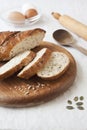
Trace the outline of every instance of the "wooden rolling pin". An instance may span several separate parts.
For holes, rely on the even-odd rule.
[[[87,26],[82,23],[81,23],[78,21],[74,19],[69,16],[65,15],[62,15],[58,13],[52,12],[53,17],[58,20],[59,20],[60,24],[64,26],[64,27],[68,29],[72,32],[76,34],[82,38],[87,41]]]

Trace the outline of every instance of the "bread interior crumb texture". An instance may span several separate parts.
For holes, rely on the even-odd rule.
[[[59,52],[52,52],[50,59],[48,61],[44,67],[45,68],[43,68],[37,73],[38,75],[46,78],[46,77],[50,77],[62,72],[64,69],[69,63],[69,59],[66,54]]]
[[[41,33],[39,32],[38,34],[31,36],[27,37],[24,39],[19,43],[13,47],[10,53],[10,57],[13,57],[19,53],[25,51],[25,50],[29,50],[39,45],[42,40],[44,37],[44,33],[43,32]]]
[[[6,71],[8,71],[13,68],[17,65],[25,58],[27,57],[25,56],[28,56],[30,52],[31,51],[26,51],[22,53],[13,58],[8,62],[1,67],[0,68],[0,74],[2,74]]]

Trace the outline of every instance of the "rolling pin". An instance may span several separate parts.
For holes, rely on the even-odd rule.
[[[80,37],[87,41],[87,26],[80,22],[76,20],[71,17],[66,15],[62,15],[58,13],[52,12],[53,17],[58,20],[59,20],[60,24],[64,26],[64,27],[68,29],[72,32],[76,34]]]

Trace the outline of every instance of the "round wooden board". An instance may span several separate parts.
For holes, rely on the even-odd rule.
[[[42,42],[41,46],[38,47],[34,49],[34,51],[38,51],[40,49],[44,47],[50,48],[53,51],[58,51],[63,52],[68,55],[68,56],[70,59],[70,65],[67,71],[59,78],[55,80],[51,81],[46,81],[41,79],[36,76],[35,76],[28,80],[24,80],[16,77],[16,74],[13,76],[2,81],[0,81],[0,104],[1,106],[14,107],[25,107],[35,105],[42,103],[43,103],[50,100],[54,98],[66,90],[71,86],[75,79],[76,75],[76,65],[75,61],[73,57],[68,51],[63,48],[51,43],[47,42]]]

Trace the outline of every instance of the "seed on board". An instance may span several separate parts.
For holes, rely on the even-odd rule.
[[[18,90],[19,90],[23,89],[19,87]]]
[[[41,86],[37,85],[36,88],[39,88]]]
[[[84,97],[82,96],[80,96],[80,100],[84,100]]]
[[[74,107],[72,106],[66,106],[67,109],[70,110],[74,109]]]
[[[36,90],[36,88],[34,87],[31,89]]]
[[[84,110],[84,107],[80,106],[76,107],[80,110]]]
[[[67,101],[68,104],[72,104],[72,101],[70,100]]]
[[[32,87],[33,86],[28,86],[28,89],[29,91]]]
[[[79,105],[83,105],[83,102],[77,102],[76,105],[81,106]]]
[[[78,97],[76,97],[78,96],[74,97],[74,101],[78,101]]]
[[[46,85],[42,84],[41,83],[41,87],[44,87]]]
[[[28,95],[29,94],[29,90],[28,92],[25,92],[25,95]]]

